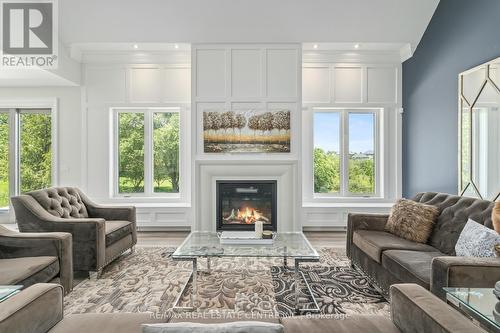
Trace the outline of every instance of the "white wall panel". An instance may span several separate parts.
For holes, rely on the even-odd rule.
[[[253,98],[261,96],[261,49],[233,49],[231,52],[231,95],[234,97],[242,97]]]
[[[337,103],[362,103],[362,67],[335,67],[333,71],[333,77],[334,101]]]
[[[297,89],[298,71],[297,67],[298,57],[296,49],[267,49],[267,96],[270,98],[288,98],[292,99],[297,97]]]
[[[125,102],[127,94],[126,87],[126,71],[125,67],[102,67],[88,67],[86,70],[85,83],[87,94],[87,101],[90,103],[97,103],[102,101],[113,102],[118,102],[120,103]]]
[[[367,67],[367,101],[370,103],[397,103],[397,69],[394,67]]]
[[[190,68],[165,68],[162,70],[163,82],[163,91],[162,95],[163,101],[168,103],[177,102],[190,102],[190,96],[191,74]]]
[[[161,101],[162,83],[161,70],[157,67],[155,68],[131,68],[129,72],[129,100],[133,103],[158,103]]]
[[[303,68],[302,77],[302,98],[304,103],[329,103],[331,99],[330,71],[328,66],[326,67],[307,67]]]
[[[196,97],[222,97],[226,96],[226,59],[225,55],[226,53],[224,49],[208,49],[204,50],[196,50]]]

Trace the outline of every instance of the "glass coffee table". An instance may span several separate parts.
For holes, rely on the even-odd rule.
[[[491,332],[500,332],[500,318],[496,318],[494,313],[495,307],[500,301],[493,293],[493,288],[444,288],[448,302],[456,307],[468,316],[474,321]],[[496,307],[500,310],[500,305]]]
[[[319,256],[317,252],[311,245],[303,233],[278,233],[276,234],[272,245],[235,245],[221,244],[218,234],[214,232],[192,232],[176,250],[172,255],[172,259],[180,261],[188,261],[192,263],[192,270],[189,278],[184,285],[174,304],[174,310],[182,310],[191,311],[195,310],[195,299],[197,296],[197,275],[200,273],[197,267],[197,262],[202,258],[207,259],[207,272],[209,275],[211,270],[210,263],[211,258],[247,257],[262,258],[282,258],[286,268],[288,259],[294,259],[294,268],[292,269],[294,280],[295,311],[298,313],[305,312],[320,312],[318,304],[304,275],[300,270],[300,264],[304,262],[319,262]],[[299,299],[299,285],[302,281],[305,285],[308,293],[314,304],[314,308],[300,308]],[[192,291],[190,301],[190,306],[180,306],[179,304],[190,282],[192,285]]]

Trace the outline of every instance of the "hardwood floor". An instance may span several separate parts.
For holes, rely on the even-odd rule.
[[[173,231],[171,232],[138,232],[138,246],[169,246],[178,247],[189,233],[190,232],[178,231]],[[313,232],[304,232],[313,247],[336,247],[341,248],[345,247],[346,241],[346,232],[335,232],[327,231],[321,232],[315,231]]]

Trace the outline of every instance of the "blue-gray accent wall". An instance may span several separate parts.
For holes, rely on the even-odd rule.
[[[458,74],[468,69],[500,56],[500,0],[441,0],[412,58],[403,63],[403,195],[408,198],[421,191],[432,191],[458,193],[458,94]]]

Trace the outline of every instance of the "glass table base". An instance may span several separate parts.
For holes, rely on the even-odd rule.
[[[284,267],[288,268],[293,274],[294,284],[295,311],[297,315],[308,312],[313,313],[319,313],[320,309],[315,296],[304,274],[300,269],[300,264],[303,262],[318,262],[320,259],[294,259],[294,265],[293,269],[287,266],[287,257],[283,257]],[[210,257],[207,257],[207,270],[198,270],[197,265],[198,258],[174,258],[174,260],[181,261],[188,261],[192,263],[192,269],[188,278],[176,299],[173,307],[174,311],[196,311],[197,309],[196,305],[195,305],[198,293],[197,279],[199,274],[210,274],[211,270]],[[313,301],[314,307],[312,308],[301,308],[299,299],[300,287],[301,281],[305,285],[307,292],[307,296]],[[191,282],[192,290],[190,297],[190,305],[186,306],[180,305],[182,298]]]

